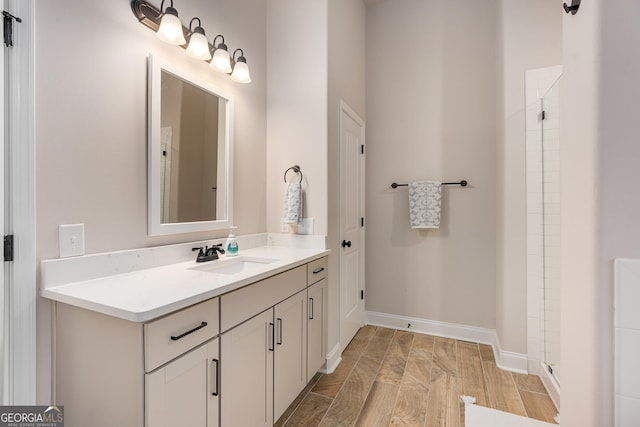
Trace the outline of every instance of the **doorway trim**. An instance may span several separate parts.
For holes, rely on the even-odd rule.
[[[9,320],[10,324],[9,341],[9,404],[22,404],[31,405],[36,403],[36,335],[36,310],[37,304],[35,224],[35,57],[35,0],[5,0],[4,5],[7,10],[22,19],[22,23],[14,23],[14,48],[5,49],[5,79],[11,79],[11,84],[4,87],[8,110],[5,114],[5,138],[12,142],[5,162],[11,165],[10,171],[5,171],[5,179],[9,180],[5,199],[10,201],[6,208],[5,233],[14,235],[14,262],[4,263],[11,290]]]

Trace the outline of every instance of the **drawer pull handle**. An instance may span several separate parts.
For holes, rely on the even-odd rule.
[[[277,318],[277,320],[279,324],[279,337],[277,341],[278,346],[279,345],[282,345],[282,324],[283,322],[281,318]]]
[[[326,269],[323,267],[321,267],[313,271],[313,274],[318,274],[324,271]]]
[[[269,331],[271,336],[270,341],[271,341],[271,345],[268,349],[268,350],[273,352],[275,349],[275,337],[274,339],[275,333],[275,327],[274,323],[269,322]]]
[[[177,336],[170,336],[171,340],[176,341],[194,332],[207,326],[207,322],[202,321],[200,325],[192,329]]]
[[[215,364],[215,368],[212,369],[213,373],[214,375],[215,373],[215,382],[214,380],[215,387],[215,391],[211,393],[214,397],[219,395],[219,360],[217,359],[212,359],[212,363]]]
[[[309,319],[312,320],[314,319],[314,302],[313,298],[309,298],[310,304],[310,314]]]

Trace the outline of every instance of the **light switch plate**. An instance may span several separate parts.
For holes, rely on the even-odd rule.
[[[84,245],[84,224],[67,224],[59,226],[59,240],[60,258],[84,255],[85,248]]]

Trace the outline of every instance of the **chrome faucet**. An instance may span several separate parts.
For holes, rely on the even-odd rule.
[[[195,262],[205,262],[219,259],[218,253],[222,254],[226,253],[222,247],[222,244],[217,244],[210,247],[206,246],[202,247],[198,247],[192,248],[192,251],[199,251]]]

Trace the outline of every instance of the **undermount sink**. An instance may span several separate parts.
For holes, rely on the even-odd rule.
[[[192,270],[208,272],[227,275],[231,275],[248,272],[264,265],[277,261],[278,259],[240,256],[233,258],[228,258],[221,260],[210,261],[190,268]]]

